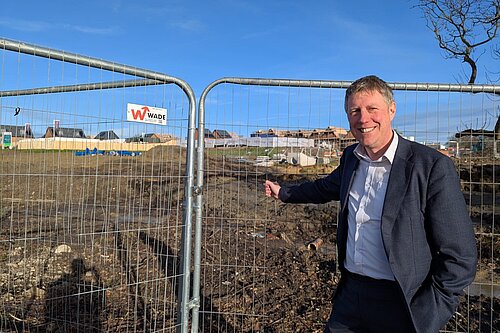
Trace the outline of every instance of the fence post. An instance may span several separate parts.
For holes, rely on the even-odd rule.
[[[113,82],[94,84],[42,88],[16,91],[0,92],[0,97],[7,96],[15,96],[33,94],[38,94],[95,89],[105,89],[133,85],[148,85],[172,83],[180,87],[188,98],[189,102],[188,127],[186,162],[186,180],[184,191],[183,224],[182,235],[181,267],[182,275],[179,282],[178,299],[177,333],[187,333],[189,324],[189,314],[191,307],[189,300],[191,255],[192,212],[193,200],[194,166],[196,102],[195,95],[189,84],[180,79],[156,72],[99,59],[25,43],[23,42],[0,38],[0,49],[22,53],[95,68],[144,78],[147,80]]]
[[[203,198],[202,193],[204,176],[205,122],[205,105],[208,93],[217,85],[225,83],[238,85],[255,86],[292,87],[317,88],[347,88],[352,82],[346,81],[293,80],[275,79],[239,78],[221,78],[211,83],[205,88],[200,97],[198,108],[198,124],[197,169],[196,186],[197,192],[195,210],[195,229],[193,261],[193,275],[192,306],[193,308],[191,326],[191,332],[195,333],[199,333],[199,317],[200,305],[203,295],[200,295],[202,230],[202,217]],[[499,87],[494,85],[470,85],[448,84],[418,83],[388,83],[394,90],[436,92],[485,93],[499,94]],[[497,142],[494,140],[496,154],[497,148]]]

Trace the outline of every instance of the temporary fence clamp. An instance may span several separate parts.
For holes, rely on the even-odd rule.
[[[194,186],[193,188],[193,192],[191,192],[195,195],[200,195],[202,192],[202,186]]]
[[[200,306],[199,298],[194,298],[190,300],[187,305],[189,309],[197,308],[201,307]]]

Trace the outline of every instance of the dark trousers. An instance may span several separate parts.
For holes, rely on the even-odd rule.
[[[338,290],[334,300],[333,309],[324,332],[327,333],[346,333],[350,332],[363,333],[373,333],[377,332],[384,333],[414,332],[414,328],[404,300],[399,290],[397,283],[393,281],[383,280],[378,280],[363,276],[347,272],[342,274],[342,287]]]

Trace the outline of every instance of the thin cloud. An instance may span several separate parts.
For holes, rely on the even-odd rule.
[[[51,25],[45,22],[39,21],[25,20],[15,19],[0,17],[0,26],[15,30],[26,32],[38,32],[45,31],[50,29]]]
[[[116,0],[118,1],[111,1],[110,3],[112,10],[112,11],[116,13],[120,11],[122,7],[122,1],[120,0]]]
[[[385,36],[391,32],[382,26],[378,26],[370,24],[367,24],[360,20],[353,19],[347,18],[343,16],[337,15],[334,12],[331,16],[331,24],[339,28],[339,31],[349,33],[351,37],[362,38],[364,41],[365,37],[375,38],[378,41],[381,36]],[[381,35],[382,32],[385,35]]]
[[[137,16],[141,16],[145,18],[145,20],[158,22],[165,21],[172,27],[191,32],[198,32],[203,31],[207,28],[204,23],[197,19],[186,19],[192,16],[193,9],[186,5],[184,1],[180,0],[172,0],[165,4],[163,3],[152,5],[121,3],[120,1],[120,11],[130,13],[132,13]]]
[[[240,38],[244,40],[253,39],[258,39],[278,33],[283,30],[283,27],[274,27],[276,28],[266,29],[268,30],[257,31],[243,35],[243,36]]]
[[[199,21],[194,19],[189,20],[173,22],[172,25],[173,26],[181,29],[184,30],[192,32],[198,32],[202,31],[206,28],[205,27],[202,22]]]
[[[229,8],[236,11],[236,12],[243,13],[261,14],[262,12],[261,8],[252,1],[240,0],[220,0],[219,3],[219,7],[224,8]]]
[[[332,14],[331,19],[332,31],[341,31],[343,36],[349,36],[349,39],[343,39],[343,42],[346,48],[352,48],[352,45],[357,45],[361,42],[364,50],[376,55],[392,54],[393,55],[398,54],[408,56],[408,36],[403,34],[398,31],[393,30],[383,25],[368,24],[360,20],[352,19],[334,14]]]
[[[160,17],[176,15],[180,15],[184,13],[189,12],[185,7],[182,2],[178,1],[174,1],[167,4],[159,5],[150,5],[146,6],[142,4],[123,4],[121,10],[126,12],[138,14],[146,16]]]
[[[74,25],[65,25],[66,30],[72,30],[88,34],[108,35],[112,35],[116,33],[118,29],[116,27],[102,28],[90,27],[86,26]]]
[[[51,30],[61,30],[74,31],[89,34],[110,35],[116,33],[117,29],[116,27],[107,27],[103,28],[84,26],[79,25],[61,24],[55,24],[47,22],[7,18],[3,17],[0,17],[0,26],[10,29],[25,32],[45,32]]]

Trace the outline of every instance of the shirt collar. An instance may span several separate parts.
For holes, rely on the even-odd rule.
[[[394,131],[393,132],[393,137],[390,145],[384,154],[379,159],[375,161],[371,160],[366,151],[362,145],[358,144],[354,151],[355,155],[359,158],[357,159],[363,159],[369,162],[379,162],[385,159],[389,161],[392,164],[394,160],[395,155],[399,140],[398,134]]]

